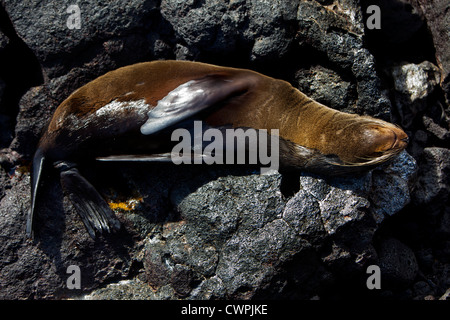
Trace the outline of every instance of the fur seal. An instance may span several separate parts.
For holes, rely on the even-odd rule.
[[[344,113],[327,107],[309,98],[285,81],[272,78],[253,71],[185,61],[153,61],[126,66],[105,74],[78,89],[59,105],[39,142],[32,164],[31,195],[31,207],[27,219],[27,235],[32,237],[34,217],[42,172],[48,163],[59,169],[62,187],[81,217],[90,235],[94,238],[96,232],[110,232],[120,228],[120,224],[112,211],[96,190],[78,171],[77,164],[85,158],[116,161],[147,161],[167,159],[164,153],[170,150],[165,131],[175,128],[195,119],[200,119],[212,127],[230,126],[234,128],[278,129],[280,140],[280,165],[330,175],[369,169],[394,157],[407,146],[408,136],[396,125],[370,117]]]

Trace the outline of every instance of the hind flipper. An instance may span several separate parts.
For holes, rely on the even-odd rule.
[[[98,192],[79,172],[77,168],[69,166],[61,170],[61,184],[64,191],[77,211],[86,227],[87,231],[93,239],[96,233],[111,232],[120,229],[120,223],[108,205]]]

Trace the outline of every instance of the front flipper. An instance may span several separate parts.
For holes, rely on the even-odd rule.
[[[141,133],[145,135],[153,134],[176,124],[204,110],[214,106],[234,96],[244,93],[251,86],[251,81],[245,78],[233,78],[222,75],[209,75],[202,78],[189,81],[179,86],[167,94],[163,99],[159,100],[157,106],[148,113],[148,120],[141,127]]]
[[[88,232],[93,239],[95,236],[96,232],[102,233],[106,231],[109,233],[120,228],[120,223],[108,205],[93,186],[79,173],[78,169],[65,163],[61,163],[56,166],[61,170],[60,179],[64,191],[80,216]]]
[[[106,162],[173,162],[173,155],[170,153],[165,153],[161,154],[137,155],[118,155],[99,157],[96,158],[97,161]],[[198,161],[204,161],[204,159],[211,158],[207,155],[190,153],[181,157],[176,158],[187,162],[195,161],[194,164]],[[200,159],[202,160],[195,160]]]
[[[164,153],[163,154],[159,154],[137,155],[117,155],[97,157],[96,159],[97,161],[106,162],[171,162],[171,154],[169,153]]]

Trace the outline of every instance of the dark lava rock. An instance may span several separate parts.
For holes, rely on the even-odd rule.
[[[449,1],[441,0],[410,0],[411,5],[425,18],[433,39],[436,60],[441,71],[441,86],[444,91],[448,104],[450,101],[450,46],[448,28],[450,21]]]
[[[394,285],[401,285],[405,286],[410,284],[415,280],[418,271],[418,267],[415,255],[411,249],[399,241],[393,238],[382,241],[379,251],[380,267],[383,281],[394,283]]]
[[[79,5],[81,24],[81,29],[67,27],[68,21],[73,12],[67,9],[74,3],[70,1],[43,1],[45,2],[5,0],[3,5],[11,20],[17,33],[34,53],[45,71],[46,75],[51,78],[64,74],[74,67],[84,63],[95,63],[95,56],[101,53],[101,57],[97,56],[98,61],[104,69],[100,73],[104,73],[107,69],[116,67],[113,63],[115,59],[110,56],[115,54],[122,57],[126,56],[128,63],[141,53],[142,46],[146,44],[146,34],[151,21],[150,14],[157,6],[157,1],[153,0],[141,1],[116,1],[105,6],[101,1],[85,2]]]
[[[417,32],[436,48],[436,58],[423,49],[417,59],[410,60],[415,50],[393,57],[392,42],[376,42],[375,50],[368,35],[378,32],[365,30],[365,1],[348,0],[330,1],[270,1],[256,0],[204,1],[152,0],[79,3],[81,28],[69,28],[67,23],[74,11],[67,11],[72,1],[28,1],[2,0],[0,8],[0,183],[0,299],[57,299],[79,297],[90,299],[184,299],[331,298],[376,296],[381,297],[443,297],[448,288],[449,239],[448,170],[448,113],[445,36],[442,32],[447,11],[426,6],[398,17],[412,28],[400,28],[391,36],[405,42],[417,40]],[[304,174],[280,173],[261,175],[253,168],[197,166],[177,166],[170,164],[87,164],[81,169],[110,203],[123,226],[118,233],[91,239],[69,201],[63,194],[57,174],[50,171],[45,174],[37,220],[38,229],[34,241],[25,239],[25,219],[30,206],[29,163],[40,135],[55,109],[72,91],[109,70],[140,61],[177,58],[252,69],[290,82],[320,102],[340,110],[376,116],[406,125],[412,141],[409,149],[393,161],[363,175],[331,179]],[[383,268],[381,293],[368,293],[366,267],[373,264]],[[77,265],[81,272],[81,289],[69,289],[67,267]],[[421,32],[425,25],[429,26],[431,33]]]

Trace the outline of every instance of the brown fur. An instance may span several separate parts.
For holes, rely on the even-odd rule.
[[[253,71],[215,66],[201,63],[174,61],[155,61],[128,66],[109,72],[75,91],[57,108],[45,133],[41,138],[33,160],[31,187],[31,207],[27,219],[27,235],[32,236],[39,183],[46,163],[52,163],[60,170],[61,184],[79,213],[91,236],[98,232],[120,229],[120,224],[106,203],[91,184],[81,175],[75,166],[83,158],[99,158],[117,155],[155,154],[160,150],[166,152],[171,143],[167,137],[161,138],[163,126],[154,132],[146,130],[143,125],[147,121],[158,124],[157,117],[150,118],[149,112],[173,90],[193,79],[201,93],[218,99],[214,100],[199,100],[200,108],[218,103],[217,108],[201,109],[210,113],[200,114],[210,126],[250,127],[256,129],[278,129],[280,137],[280,166],[299,168],[322,174],[333,175],[365,170],[392,158],[406,147],[407,136],[400,128],[381,120],[338,112],[312,100],[286,82],[268,77]],[[170,126],[186,118],[173,116],[171,105],[173,96],[169,95],[169,101],[166,112],[170,121],[164,123]],[[187,100],[184,111],[195,111],[192,101]],[[202,80],[213,78],[222,80],[214,82]],[[187,112],[187,118],[193,114]]]
[[[67,116],[71,114],[82,119],[113,100],[123,101],[144,99],[152,107],[169,92],[185,82],[213,74],[220,74],[232,79],[243,78],[249,82],[249,89],[243,94],[231,99],[221,108],[207,118],[206,122],[215,126],[230,124],[235,127],[250,127],[258,129],[278,129],[282,138],[304,147],[318,151],[325,155],[337,155],[343,164],[352,165],[367,162],[388,152],[396,154],[406,146],[407,135],[396,126],[380,120],[339,112],[312,100],[286,82],[268,77],[249,70],[222,67],[193,62],[171,61],[157,61],[137,64],[117,69],[94,80],[76,91],[58,107],[50,123],[47,134],[42,143],[56,147],[51,136],[58,136],[62,130],[71,127]],[[139,123],[133,124],[137,128],[145,119],[139,119]]]

